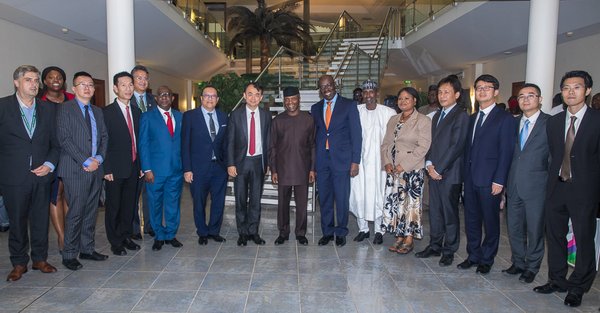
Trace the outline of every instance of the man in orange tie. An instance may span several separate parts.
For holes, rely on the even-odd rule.
[[[316,133],[315,137],[316,157],[316,174],[321,214],[321,225],[323,237],[318,241],[318,245],[326,245],[335,238],[336,246],[344,246],[346,242],[348,217],[349,212],[350,178],[358,175],[362,144],[362,132],[358,110],[354,101],[343,97],[337,93],[335,83],[332,76],[324,75],[319,80],[319,90],[323,99],[312,106],[311,113],[315,123]],[[334,201],[336,210],[337,224],[335,226],[334,212]]]

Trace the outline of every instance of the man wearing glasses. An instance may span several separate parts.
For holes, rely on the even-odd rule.
[[[71,270],[78,270],[83,266],[76,258],[98,261],[106,260],[108,256],[96,252],[94,239],[98,205],[104,172],[102,164],[106,155],[108,139],[108,134],[105,124],[102,110],[90,103],[94,93],[94,83],[91,75],[85,72],[79,72],[74,75],[72,88],[76,98],[58,106],[57,119],[57,135],[61,150],[58,172],[63,181],[69,208],[65,219],[65,232],[63,258],[62,265]]]
[[[519,280],[524,283],[531,283],[538,272],[544,255],[544,224],[543,220],[544,214],[545,187],[548,175],[548,159],[549,155],[546,131],[546,123],[550,116],[540,111],[542,100],[540,88],[536,84],[525,83],[520,90],[517,98],[519,107],[523,113],[518,119],[519,123],[517,130],[518,135],[515,146],[507,186],[507,226],[512,255],[512,265],[502,272],[511,275],[520,275]]]
[[[139,149],[142,170],[144,174],[150,217],[150,222],[155,233],[155,238],[152,250],[159,251],[165,243],[177,248],[183,245],[175,238],[180,222],[180,199],[183,182],[183,176],[181,158],[181,142],[182,114],[178,111],[171,108],[174,97],[169,87],[161,85],[158,89],[158,107],[141,115]]]
[[[219,243],[226,240],[219,234],[223,218],[226,186],[228,178],[225,157],[226,153],[227,115],[220,110],[216,109],[219,99],[217,89],[211,86],[207,86],[202,90],[201,101],[201,107],[183,113],[182,140],[182,161],[185,181],[190,184],[190,188],[193,201],[194,219],[199,245],[206,245],[209,238]],[[211,196],[210,219],[206,221],[206,209],[207,199],[209,192]]]
[[[456,267],[465,270],[477,265],[476,273],[489,274],[498,250],[500,234],[499,209],[502,192],[507,183],[507,178],[513,154],[516,134],[516,122],[512,115],[496,105],[495,98],[499,92],[499,83],[496,78],[485,73],[477,78],[474,85],[476,100],[480,103],[479,111],[471,116],[465,148],[464,185],[465,230],[467,238],[467,248],[468,258]],[[482,227],[486,232],[482,237]]]

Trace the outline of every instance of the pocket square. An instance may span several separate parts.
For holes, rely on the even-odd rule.
[[[226,127],[227,125],[228,124],[224,124],[219,127]]]

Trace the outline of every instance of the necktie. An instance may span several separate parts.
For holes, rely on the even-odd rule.
[[[332,113],[331,106],[331,101],[327,101],[327,105],[325,119],[325,124],[328,131]],[[328,138],[326,140],[326,149],[329,149]]]
[[[209,122],[210,136],[212,141],[214,141],[216,136],[216,129],[212,115],[214,113],[208,113],[209,117]]]
[[[570,156],[575,136],[575,129],[574,124],[577,117],[575,116],[571,116],[571,120],[569,128],[568,128],[565,142],[565,146],[561,168],[560,172],[560,176],[563,181],[571,181],[571,156]]]
[[[168,113],[170,112],[164,112],[164,113],[167,117],[167,127],[171,136],[172,138],[174,134],[174,131],[173,122],[170,114]]]
[[[136,147],[134,134],[132,120],[130,114],[129,104],[126,107],[126,116],[129,133],[131,140],[132,160],[133,161],[137,160],[136,159]]]
[[[144,96],[142,95],[140,95],[139,99],[140,99],[139,103],[140,111],[141,109],[142,113],[145,113],[147,110],[147,108],[144,101]]]
[[[474,139],[482,125],[485,114],[483,111],[480,111],[479,115],[479,119],[478,120],[475,128],[473,140],[475,140]]]
[[[446,114],[444,110],[442,110],[440,116],[440,118],[439,118],[436,126],[439,125],[442,120],[445,116],[445,114]]]
[[[90,135],[91,137],[92,135],[92,128],[91,124],[90,109],[90,105],[84,105],[85,111],[85,119]]]
[[[520,133],[520,147],[522,151],[524,146],[526,142],[526,141],[529,131],[529,126],[530,122],[527,118],[524,123],[524,125]]]
[[[255,134],[255,118],[254,116],[255,112],[251,112],[250,129],[250,135],[249,148],[249,152],[250,156],[252,156],[256,153],[255,148],[256,141]]]

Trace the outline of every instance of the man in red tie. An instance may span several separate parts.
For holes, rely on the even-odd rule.
[[[130,100],[133,93],[133,76],[127,72],[120,72],[113,76],[113,90],[117,96],[114,102],[104,108],[105,123],[110,140],[108,142],[106,158],[104,162],[105,171],[104,175],[106,192],[106,203],[105,223],[107,238],[111,246],[111,250],[114,255],[127,255],[126,250],[139,250],[140,246],[131,240],[133,229],[133,222],[137,183],[140,172],[139,160],[137,156],[137,140],[139,133],[139,123],[141,112],[137,106],[132,106]]]
[[[270,113],[258,107],[263,97],[263,88],[256,83],[250,83],[246,86],[243,96],[247,104],[231,112],[228,134],[227,169],[229,176],[234,177],[234,187],[236,210],[236,221],[239,237],[237,242],[238,246],[245,246],[250,239],[259,245],[264,245],[265,241],[259,236],[259,226],[261,209],[260,204],[265,174],[268,170],[267,165],[268,158],[267,156],[269,139],[268,137],[271,121]]]
[[[182,113],[171,108],[174,97],[169,87],[162,86],[158,88],[158,107],[142,115],[140,123],[140,132],[139,151],[141,166],[146,184],[146,191],[148,195],[150,221],[155,232],[155,238],[152,250],[159,251],[165,243],[177,248],[183,245],[175,238],[180,222],[180,199],[183,182],[183,172],[181,158],[181,143]]]

